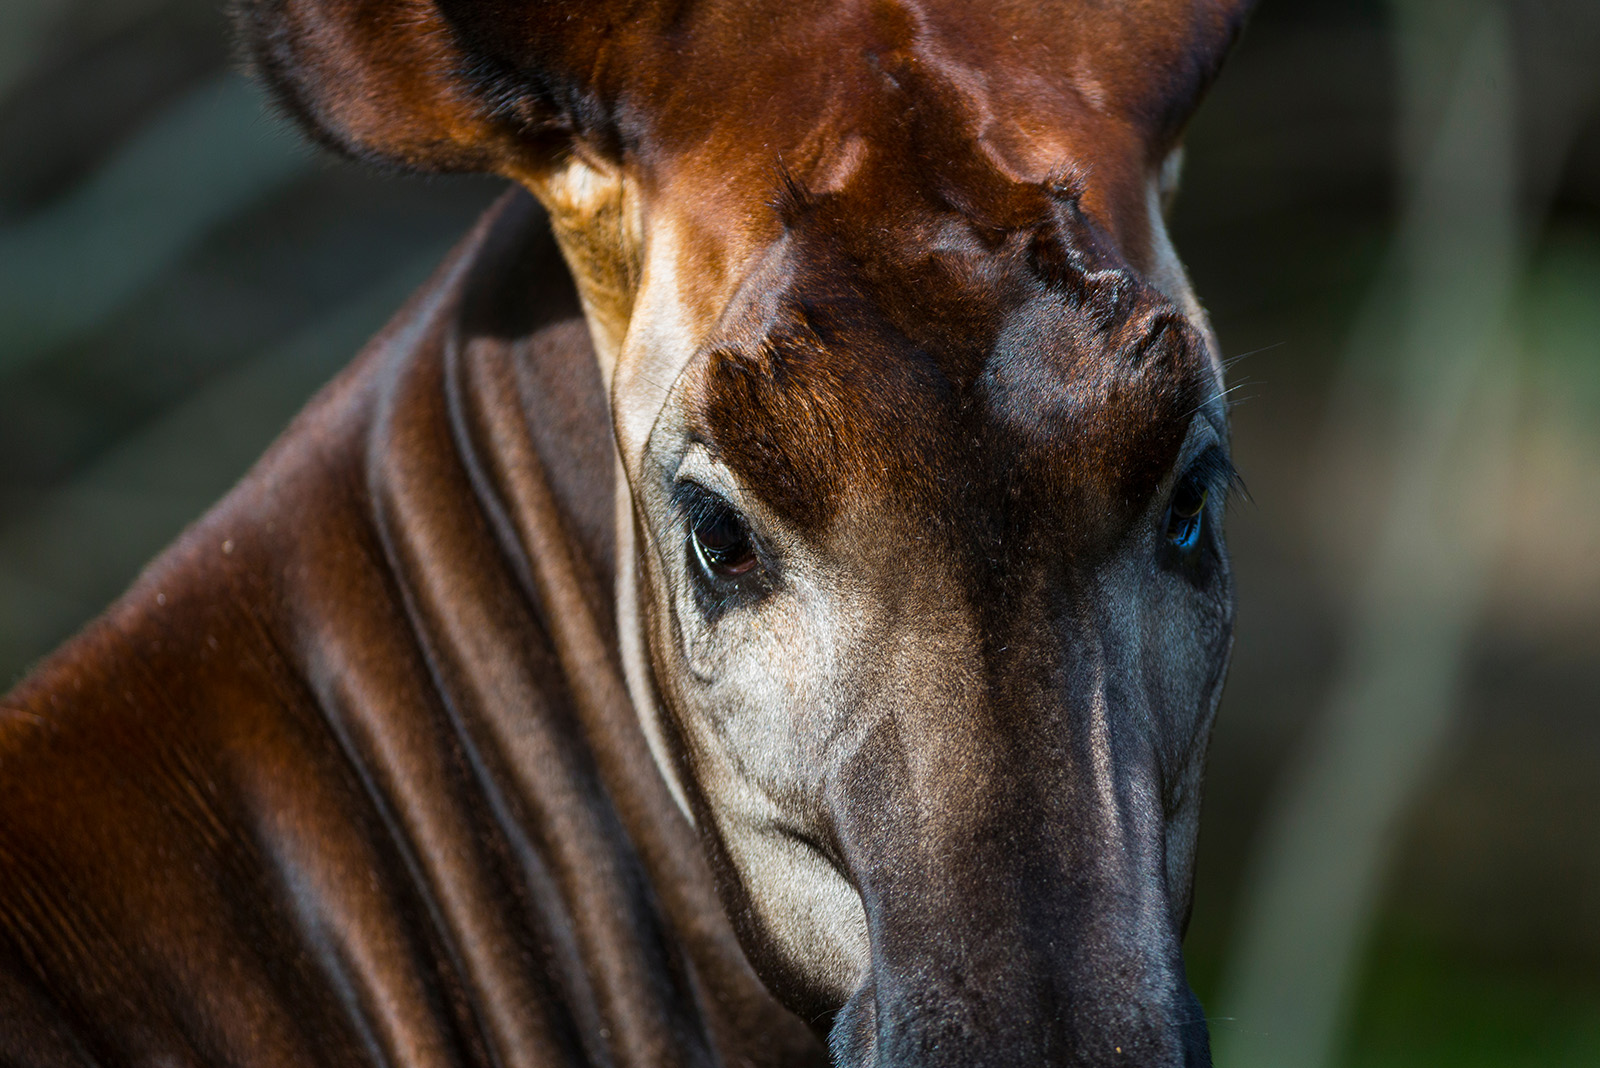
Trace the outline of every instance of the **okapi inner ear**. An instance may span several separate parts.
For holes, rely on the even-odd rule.
[[[1085,64],[1095,81],[1123,112],[1143,129],[1151,152],[1150,163],[1159,165],[1180,140],[1183,131],[1237,39],[1256,0],[1150,0],[1144,3],[1116,5],[1084,5],[1084,21],[1093,25],[1084,37],[1100,44]]]
[[[233,0],[235,20],[245,58],[279,103],[322,144],[356,159],[409,170],[495,173],[523,184],[543,201],[577,283],[607,382],[631,315],[638,274],[637,204],[608,145],[612,140],[599,100],[595,56],[617,16],[605,0],[548,0],[519,4],[450,0]]]
[[[493,170],[493,145],[500,139],[482,104],[474,100],[457,73],[465,67],[465,58],[436,8],[427,0],[236,0],[233,11],[240,46],[253,73],[264,81],[278,104],[327,147],[365,161],[417,170]]]
[[[563,103],[589,98],[588,86],[563,84],[554,67],[582,69],[581,64],[568,64],[560,29],[543,26],[553,65],[551,70],[520,68],[513,75],[502,58],[484,53],[472,43],[483,35],[485,18],[500,18],[507,37],[531,31],[528,17],[512,16],[507,5],[485,5],[466,26],[458,24],[438,0],[233,0],[233,14],[242,53],[252,71],[265,82],[278,104],[325,146],[361,160],[409,170],[491,172],[513,176],[541,169],[570,145],[574,117]],[[553,17],[568,5],[552,3],[530,6]]]

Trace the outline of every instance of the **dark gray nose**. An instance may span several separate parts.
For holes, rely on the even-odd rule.
[[[983,900],[995,887],[975,887],[971,899],[932,892],[912,899],[915,915],[869,908],[878,921],[872,974],[836,1017],[829,1041],[839,1068],[1009,1068],[1019,1065],[1071,1068],[1207,1068],[1211,1063],[1207,1026],[1201,1006],[1186,981],[1176,933],[1150,906],[1149,896],[1161,897],[1158,886],[1113,885],[1093,878],[1065,888],[1052,879],[1056,893],[1046,898],[1025,892],[1009,901]]]
[[[1167,787],[1174,764],[1148,726],[1160,718],[1148,699],[1131,642],[1115,642],[1087,624],[1063,635],[1054,631],[1040,654],[1005,661],[958,706],[906,701],[853,751],[830,798],[834,841],[865,908],[871,943],[870,974],[837,1015],[829,1038],[836,1065],[854,1068],[1193,1068],[1211,1063],[1204,1015],[1187,982],[1180,944],[1186,875],[1168,867],[1168,833],[1176,806]]]
[[[840,1068],[1006,1068],[1019,1065],[1085,1068],[1211,1068],[1208,1029],[1198,1001],[1185,983],[1166,1007],[1130,1005],[1113,999],[1096,1007],[1088,997],[1074,997],[1071,1004],[1018,1003],[1008,1008],[966,1002],[936,1007],[919,998],[886,994],[876,983],[860,989],[837,1017],[829,1039],[833,1063]],[[906,1016],[908,1002],[922,1003]]]

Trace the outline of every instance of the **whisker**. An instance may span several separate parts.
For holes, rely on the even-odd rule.
[[[1244,379],[1209,396],[1190,410],[1186,417],[1191,419],[1209,405],[1219,400],[1224,401],[1230,409],[1235,402],[1229,401],[1228,397],[1243,387],[1265,384],[1261,381],[1252,379]]]
[[[1224,369],[1229,369],[1235,364],[1248,358],[1283,346],[1288,343],[1286,339],[1271,344],[1226,358],[1222,362]]]

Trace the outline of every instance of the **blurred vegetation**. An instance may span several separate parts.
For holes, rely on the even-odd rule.
[[[499,189],[494,181],[382,178],[309,152],[230,68],[225,24],[213,0],[7,0],[0,4],[0,688],[102,608],[154,553],[231,484],[317,386],[343,365]],[[1441,504],[1424,513],[1444,553],[1459,539],[1483,538],[1467,577],[1437,602],[1465,606],[1438,626],[1450,636],[1446,707],[1378,826],[1366,895],[1339,947],[1352,969],[1328,1003],[1328,1050],[1308,1044],[1277,1062],[1381,1067],[1600,1064],[1600,61],[1600,4],[1590,0],[1493,0],[1504,21],[1507,70],[1476,90],[1509,106],[1514,264],[1490,364],[1425,488]],[[1284,1021],[1234,1014],[1248,929],[1274,815],[1304,786],[1357,655],[1375,546],[1393,529],[1403,433],[1420,396],[1403,340],[1417,278],[1396,265],[1414,187],[1451,92],[1447,66],[1459,60],[1486,0],[1266,0],[1192,130],[1174,234],[1233,364],[1235,454],[1254,498],[1229,518],[1241,603],[1234,666],[1213,742],[1190,956],[1192,979],[1213,1016],[1219,1052],[1251,1045],[1238,1037],[1292,1034]],[[1351,842],[1299,834],[1313,857],[1335,856]],[[1266,974],[1286,991],[1312,977]]]

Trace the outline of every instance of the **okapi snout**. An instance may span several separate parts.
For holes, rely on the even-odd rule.
[[[1179,974],[1131,958],[1124,967],[1105,966],[1101,984],[1085,983],[1080,976],[1070,988],[1066,976],[1013,977],[992,1000],[938,1001],[950,986],[963,985],[958,972],[946,977],[920,972],[882,984],[875,981],[863,986],[838,1016],[829,1040],[835,1064],[842,1068],[930,1068],[936,1066],[1060,1065],[1065,1066],[1136,1065],[1210,1068],[1209,1038],[1200,1005]]]
[[[1185,980],[1176,934],[1162,921],[1150,922],[1137,886],[1066,888],[1039,885],[1016,888],[1012,900],[962,891],[945,910],[923,911],[911,921],[885,902],[873,920],[885,932],[884,945],[874,958],[872,975],[838,1014],[829,1039],[836,1064],[844,1068],[916,1068],[1030,1065],[1069,1066],[1130,1065],[1192,1068],[1211,1064],[1204,1016]],[[997,931],[994,913],[1006,914]]]
[[[997,700],[959,710],[963,727],[939,729],[950,710],[903,709],[855,750],[840,772],[836,832],[839,854],[859,887],[872,944],[870,967],[833,1024],[829,1043],[839,1066],[915,1066],[1088,1065],[1190,1066],[1211,1064],[1205,1018],[1187,983],[1180,945],[1183,908],[1174,902],[1167,845],[1170,818],[1160,763],[1135,730],[1151,709],[1103,668],[1067,672],[1082,679],[1075,692],[1023,706]]]
[[[1141,918],[1133,887],[1106,887],[1099,897],[1084,891],[1039,901],[1051,888],[1039,886],[1022,903],[963,898],[947,913],[919,916],[914,924],[903,924],[885,914],[879,922],[891,933],[870,977],[836,1017],[830,1040],[836,1063],[844,1068],[1015,1065],[1136,1065],[1192,1067],[1211,1063],[1205,1018],[1184,977],[1175,932]],[[995,910],[1030,912],[1032,920],[974,941],[974,927],[985,922],[976,912]]]

